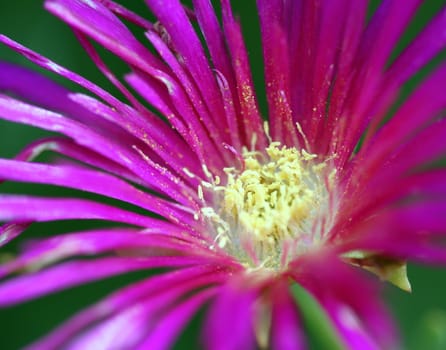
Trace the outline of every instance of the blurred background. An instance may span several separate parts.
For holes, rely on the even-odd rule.
[[[69,28],[44,10],[42,0],[17,0],[15,1],[0,1],[0,32],[62,65],[86,77],[120,97],[116,91],[100,73],[80,47]],[[391,286],[383,286],[383,293],[399,325],[404,340],[404,349],[446,349],[446,269],[419,266],[411,264],[408,269],[413,291],[410,295]],[[18,349],[50,330],[80,309],[94,302],[118,287],[143,276],[143,274],[135,274],[128,276],[114,278],[84,286],[78,287],[17,306],[0,310],[0,349]],[[233,1],[235,9],[242,19],[244,33],[248,39],[249,52],[253,67],[256,86],[258,90],[261,107],[265,111],[260,41],[254,0]],[[11,157],[31,141],[48,133],[29,127],[0,121],[0,157]],[[81,228],[85,225],[99,225],[94,222],[74,224],[66,222],[36,225],[18,240],[0,251],[0,262],[15,253],[20,245],[30,239]],[[442,0],[426,0],[396,49],[394,56],[420,31],[427,22],[446,2]],[[0,192],[28,193],[33,190],[35,194],[63,196],[74,192],[49,187],[7,183],[0,185]],[[19,55],[0,45],[0,59],[21,64],[41,71]],[[196,338],[197,319],[181,338],[178,349],[190,349],[191,340]],[[140,0],[121,2],[136,11],[141,15],[151,18],[150,13]],[[119,77],[128,72],[128,68],[121,62],[108,55],[107,61]],[[421,78],[441,60],[445,60],[445,55],[441,55],[406,87],[405,92],[409,93]],[[53,75],[43,72],[71,89],[79,91],[79,88]],[[371,13],[380,1],[371,1]],[[138,38],[143,38],[140,32]]]

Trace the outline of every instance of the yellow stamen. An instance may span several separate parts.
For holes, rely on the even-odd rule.
[[[270,268],[279,268],[281,264],[283,245],[288,243],[293,245],[293,256],[299,251],[307,250],[309,246],[316,244],[321,240],[321,226],[317,221],[328,204],[328,193],[325,180],[329,176],[325,163],[316,161],[317,156],[302,150],[280,146],[280,142],[272,142],[264,152],[243,150],[244,168],[240,170],[233,168],[224,168],[227,178],[225,186],[216,186],[213,181],[215,206],[202,208],[201,214],[211,222],[216,232],[215,241],[220,248],[224,248],[242,260],[250,267],[266,266]],[[202,187],[210,187],[208,183]]]

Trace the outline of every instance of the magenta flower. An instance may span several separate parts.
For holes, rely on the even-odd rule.
[[[0,41],[40,66],[80,85],[88,94],[71,92],[42,76],[9,63],[0,63],[0,118],[63,134],[34,142],[13,159],[0,159],[0,177],[5,180],[62,186],[101,195],[94,199],[37,197],[29,195],[0,195],[0,245],[6,244],[33,223],[63,220],[99,219],[119,223],[116,227],[69,233],[29,243],[19,255],[0,267],[0,306],[9,306],[80,284],[133,271],[163,268],[162,272],[117,291],[83,311],[31,346],[35,349],[169,349],[187,323],[202,307],[207,306],[203,329],[203,343],[206,349],[305,349],[302,314],[290,289],[296,282],[320,303],[346,349],[387,349],[396,346],[395,331],[377,292],[378,283],[364,269],[409,291],[405,261],[412,260],[434,263],[446,263],[446,249],[437,243],[446,231],[446,174],[444,168],[431,166],[446,151],[446,64],[439,65],[401,105],[397,104],[401,87],[446,46],[446,9],[442,10],[396,60],[388,64],[393,48],[422,1],[384,1],[366,25],[367,1],[314,1],[258,0],[269,120],[265,122],[258,109],[246,50],[238,21],[234,18],[228,0],[221,0],[221,22],[209,0],[193,0],[193,9],[186,9],[176,0],[146,0],[159,22],[152,23],[109,0],[46,0],[45,8],[68,24],[98,67],[128,100],[123,103],[93,83],[2,35]],[[106,67],[90,38],[130,65],[125,81],[143,99],[139,99]],[[138,25],[145,33],[147,43],[139,42],[118,17]],[[31,161],[47,150],[62,156],[46,164]],[[101,202],[103,196],[114,200]]]

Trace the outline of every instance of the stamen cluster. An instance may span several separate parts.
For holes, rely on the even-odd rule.
[[[243,168],[237,169],[232,167],[225,169],[227,180],[225,186],[212,186],[216,198],[214,206],[202,208],[202,215],[211,220],[216,232],[215,240],[219,247],[227,250],[252,267],[265,266],[278,268],[287,262],[287,255],[294,256],[299,252],[306,250],[321,239],[321,231],[318,224],[320,215],[328,200],[328,192],[323,179],[326,163],[316,161],[317,156],[302,150],[281,146],[279,142],[272,142],[264,152],[244,150],[243,155]]]

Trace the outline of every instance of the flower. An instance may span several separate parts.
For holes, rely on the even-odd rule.
[[[304,348],[301,314],[289,286],[298,283],[321,304],[346,349],[386,349],[395,346],[395,332],[373,282],[362,270],[367,270],[409,291],[405,261],[446,262],[446,252],[437,242],[446,229],[445,170],[431,164],[446,151],[445,94],[446,65],[440,64],[401,105],[397,104],[402,85],[445,47],[446,9],[442,10],[397,59],[389,63],[391,52],[421,1],[407,0],[403,9],[397,1],[383,1],[366,26],[367,1],[301,1],[258,0],[269,120],[264,121],[258,108],[244,41],[228,0],[221,0],[221,22],[209,0],[193,0],[193,9],[184,8],[178,0],[146,0],[158,23],[150,22],[110,0],[47,0],[44,7],[69,25],[98,68],[121,92],[128,102],[122,102],[88,80],[2,35],[0,41],[40,66],[80,85],[88,94],[71,92],[41,75],[9,63],[0,63],[0,118],[63,134],[34,142],[12,159],[0,159],[0,177],[6,180],[62,186],[100,195],[92,198],[55,198],[5,194],[0,197],[0,244],[6,244],[36,222],[97,219],[121,223],[117,226],[59,235],[30,243],[20,254],[0,267],[0,306],[11,305],[83,283],[133,271],[159,269],[163,271],[117,291],[78,314],[32,346],[37,349],[74,348],[169,348],[186,324],[203,305],[209,305],[203,331],[204,346],[209,349]],[[108,69],[90,39],[112,52],[132,68],[124,80],[143,99],[143,103]],[[131,22],[143,30],[153,51],[136,39],[120,19]],[[47,163],[31,161],[47,150],[63,156]]]

